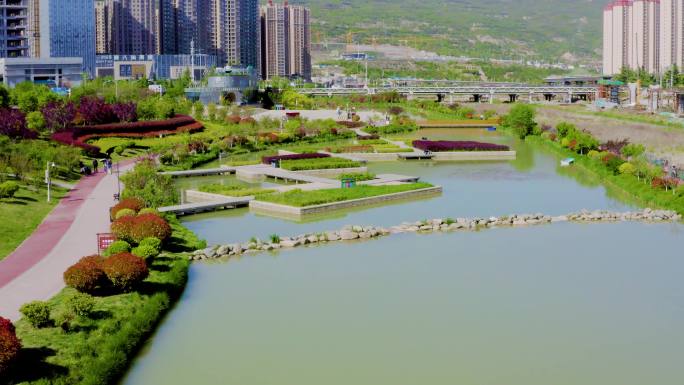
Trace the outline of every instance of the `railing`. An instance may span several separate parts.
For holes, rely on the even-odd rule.
[[[522,86],[500,85],[487,85],[483,86],[457,86],[413,87],[409,86],[405,87],[354,88],[301,88],[296,91],[302,94],[326,96],[339,95],[371,95],[384,92],[397,92],[404,95],[423,94],[428,94],[432,95],[439,94],[443,95],[458,94],[483,95],[500,94],[518,95],[535,94],[571,94],[575,95],[590,94],[594,94],[598,91],[596,87],[571,86]]]

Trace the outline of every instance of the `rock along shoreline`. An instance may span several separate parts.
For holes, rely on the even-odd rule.
[[[528,214],[483,218],[434,219],[415,222],[406,222],[396,226],[386,227],[351,225],[346,226],[339,230],[304,234],[292,237],[286,237],[264,241],[256,239],[247,242],[218,245],[195,251],[189,255],[189,260],[206,260],[222,258],[237,255],[297,247],[314,244],[376,238],[401,233],[421,233],[477,230],[490,228],[527,226],[567,222],[623,222],[628,221],[651,222],[674,222],[683,218],[677,212],[665,210],[653,210],[648,208],[641,211],[627,212],[614,212],[602,210],[592,211],[584,210],[580,212],[557,216],[551,216],[540,214]]]

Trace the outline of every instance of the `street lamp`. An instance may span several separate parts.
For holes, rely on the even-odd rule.
[[[55,163],[53,162],[47,161],[46,163],[45,178],[45,182],[47,185],[47,202],[49,203],[51,200],[51,183],[50,168],[55,167]]]
[[[117,183],[118,191],[115,197],[115,200],[120,200],[121,193],[121,189],[120,176],[119,162],[117,160],[116,167]]]

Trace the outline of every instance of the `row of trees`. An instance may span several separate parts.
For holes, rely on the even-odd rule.
[[[684,72],[683,74],[675,63],[660,77],[654,74],[650,73],[643,67],[635,70],[628,67],[623,67],[619,73],[614,78],[624,83],[634,83],[640,80],[641,86],[647,86],[659,84],[665,87],[671,87],[684,86]]]

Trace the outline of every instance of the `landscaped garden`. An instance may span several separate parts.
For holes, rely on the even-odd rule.
[[[257,196],[264,194],[274,193],[277,190],[257,187],[250,187],[243,185],[233,185],[211,184],[206,184],[201,186],[197,189],[202,192],[212,193],[234,197]]]
[[[107,384],[116,381],[127,367],[130,360],[183,290],[187,278],[188,258],[178,252],[195,250],[206,246],[193,233],[182,227],[175,217],[163,216],[153,208],[172,195],[172,186],[149,172],[151,165],[144,162],[130,174],[124,198],[110,210],[113,220],[111,230],[118,239],[99,255],[85,256],[64,272],[65,289],[48,301],[35,301],[22,306],[21,311],[24,317],[16,324],[16,337],[9,321],[0,318],[0,372],[10,383]]]
[[[317,170],[332,169],[355,168],[363,166],[361,162],[340,158],[329,157],[325,158],[308,159],[288,160],[284,160],[280,162],[280,168],[291,171],[300,171]]]

